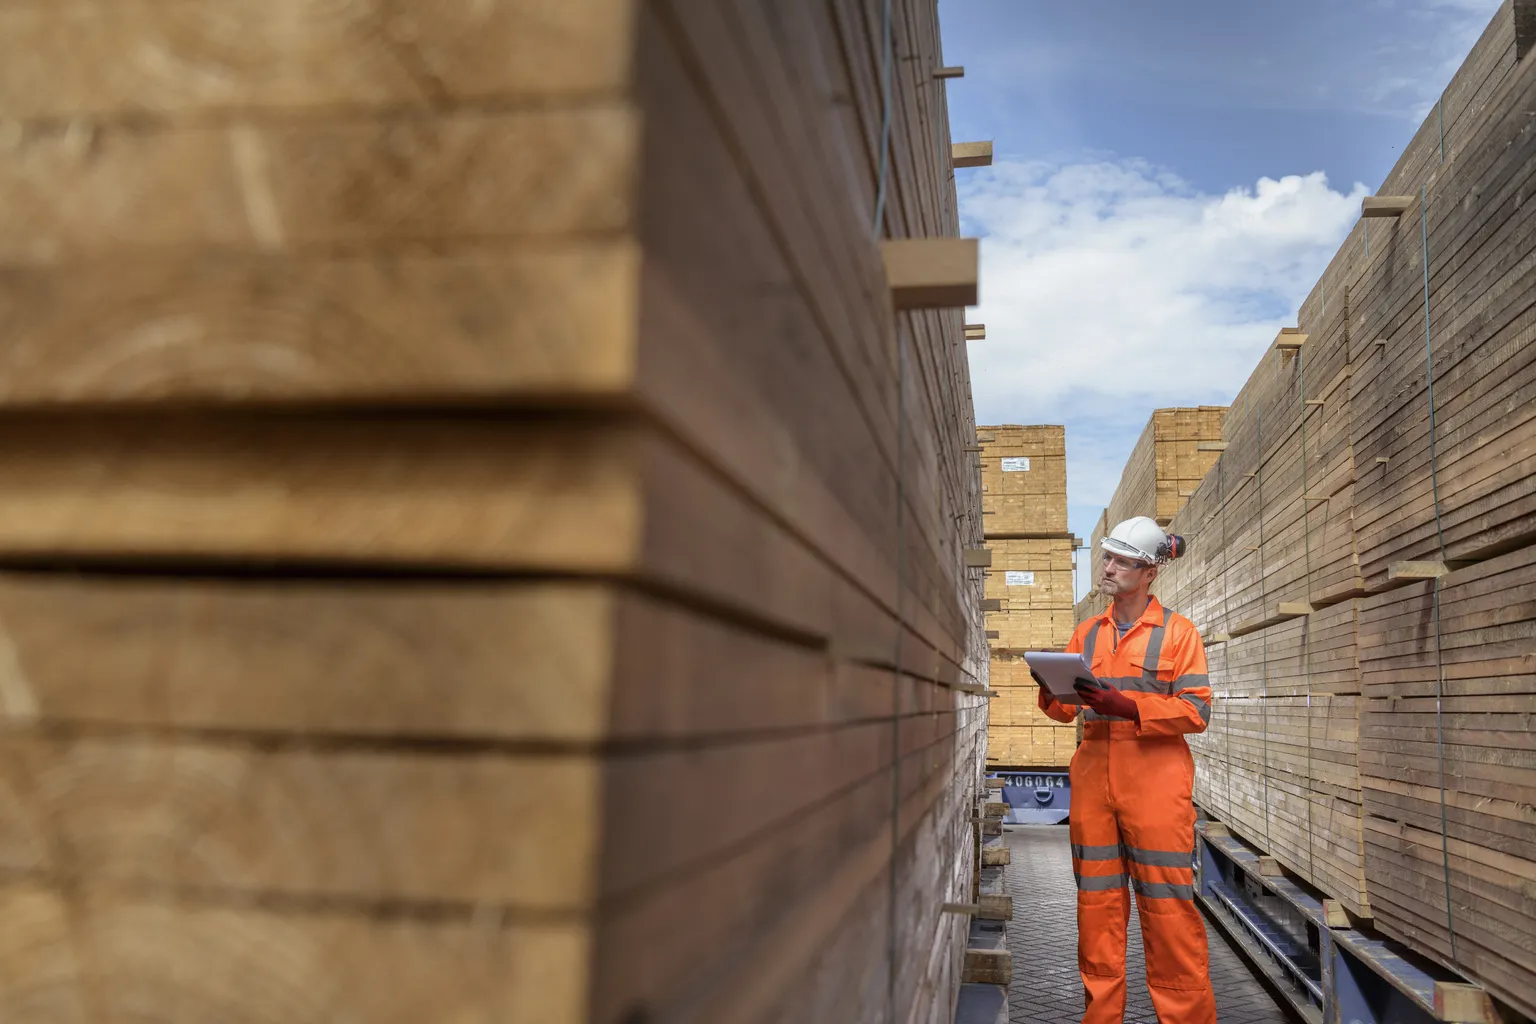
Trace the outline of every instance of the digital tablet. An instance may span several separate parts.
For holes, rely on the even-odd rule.
[[[1047,688],[1055,699],[1062,704],[1083,705],[1083,701],[1075,689],[1075,678],[1097,679],[1080,653],[1065,653],[1034,651],[1026,651],[1024,657],[1031,670],[1043,679]]]

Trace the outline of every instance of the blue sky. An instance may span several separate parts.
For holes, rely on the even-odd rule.
[[[988,324],[988,338],[970,348],[978,423],[1066,423],[1068,447],[1069,521],[1086,541],[1152,408],[1229,403],[1280,326],[1295,322],[1295,310],[1359,214],[1359,200],[1379,184],[1499,6],[1498,0],[1298,0],[1285,4],[1232,0],[940,0],[945,64],[964,64],[967,76],[947,86],[953,137],[994,140],[994,167],[958,172],[963,231],[983,238],[981,305],[967,319]]]

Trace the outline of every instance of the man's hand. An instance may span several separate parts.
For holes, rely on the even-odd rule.
[[[1094,680],[1080,677],[1074,681],[1074,688],[1086,705],[1101,715],[1139,722],[1139,710],[1136,702],[1117,689]]]

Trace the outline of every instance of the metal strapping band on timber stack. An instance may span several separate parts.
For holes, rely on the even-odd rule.
[[[1450,876],[1448,822],[1445,771],[1444,719],[1443,712],[1444,680],[1440,610],[1441,576],[1437,575],[1432,581],[1432,615],[1435,638],[1436,672],[1436,737],[1441,825],[1442,864],[1444,879],[1445,908],[1451,959],[1457,961],[1458,955]],[[1427,183],[1421,186],[1421,238],[1424,290],[1424,322],[1428,417],[1428,434],[1432,491],[1438,547],[1442,562],[1447,558],[1439,496],[1436,433],[1436,413],[1433,387],[1434,379],[1430,295],[1429,256],[1427,232]],[[1443,162],[1443,132],[1440,154]]]

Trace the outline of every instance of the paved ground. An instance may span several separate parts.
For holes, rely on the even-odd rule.
[[[1008,941],[1015,962],[1010,997],[1012,1024],[1070,1024],[1080,1020],[1083,1009],[1081,982],[1076,963],[1075,885],[1066,826],[1007,826],[1005,840],[1013,851],[1008,877],[1016,914],[1009,926]],[[1219,1024],[1287,1024],[1288,1019],[1239,954],[1229,947],[1220,928],[1208,921],[1211,972],[1218,1005]],[[1137,916],[1133,908],[1127,958],[1129,978],[1125,1024],[1158,1024],[1145,983],[1141,936]]]

